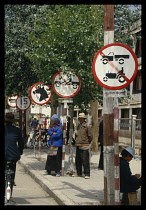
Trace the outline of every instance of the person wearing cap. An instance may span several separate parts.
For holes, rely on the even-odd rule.
[[[62,160],[62,154],[63,136],[63,126],[61,122],[59,121],[61,121],[60,117],[56,114],[54,114],[51,118],[52,123],[52,127],[48,130],[48,134],[50,137],[48,141],[48,145],[52,145],[56,147],[56,146],[58,147],[57,154],[57,155],[52,156],[48,155],[45,167],[46,173],[47,174],[49,175],[52,172],[50,171],[54,171],[56,172],[56,176],[59,177],[60,175],[61,166]]]
[[[120,162],[120,192],[123,193],[122,201],[121,204],[123,205],[127,205],[129,204],[128,193],[132,192],[136,192],[140,187],[141,185],[141,181],[140,174],[138,174],[132,175],[129,165],[129,163],[135,155],[135,151],[131,146],[124,148],[121,153]]]
[[[13,125],[14,121],[14,114],[10,113],[6,113],[5,118],[5,166],[7,161],[11,161],[11,164],[10,169],[14,171],[14,174],[12,174],[12,187],[11,196],[12,194],[13,188],[15,176],[16,168],[16,163],[19,159],[20,161],[21,156],[23,153],[24,144],[21,131],[20,128],[17,127]]]
[[[91,127],[85,122],[86,117],[84,113],[80,113],[78,119],[80,123],[79,124],[77,127],[77,132],[76,141],[75,146],[76,144],[76,155],[75,160],[77,175],[72,175],[75,176],[82,176],[82,165],[84,169],[85,180],[90,178],[90,171],[89,154],[89,147],[92,140],[92,138]]]

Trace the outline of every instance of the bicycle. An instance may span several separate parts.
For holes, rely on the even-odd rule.
[[[30,141],[30,147],[33,148],[37,148],[39,143],[39,130],[35,130],[31,140]],[[47,129],[43,129],[42,131],[41,129],[41,147],[43,147],[47,146],[48,148],[47,141]]]
[[[12,179],[12,174],[14,174],[14,171],[10,169],[10,165],[12,164],[12,161],[6,161],[5,177],[5,204],[8,204],[10,201],[12,193],[13,182]]]

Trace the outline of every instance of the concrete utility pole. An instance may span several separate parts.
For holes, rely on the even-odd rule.
[[[104,146],[104,204],[107,205],[114,205],[114,148],[113,144],[114,136],[114,122],[113,103],[113,98],[111,97],[105,97],[104,95],[106,94],[103,94],[103,128]],[[104,45],[106,45],[114,42],[114,5],[104,5]],[[103,92],[106,91],[110,91],[110,90],[103,88]]]

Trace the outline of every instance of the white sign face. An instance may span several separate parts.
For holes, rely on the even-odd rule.
[[[7,102],[10,107],[16,107],[16,99],[18,98],[17,94],[16,96],[12,96],[7,98]]]
[[[19,96],[16,101],[16,107],[21,110],[27,110],[30,106],[31,102],[29,98],[26,96]]]
[[[138,70],[138,63],[137,58],[134,52],[126,45],[119,43],[113,43],[105,46],[98,51],[95,56],[92,65],[92,72],[96,81],[102,86],[105,88],[115,90],[121,89],[127,86],[132,82],[136,75]]]
[[[33,85],[30,90],[30,94],[31,100],[35,103],[39,105],[43,105],[49,102],[51,99],[52,94],[51,93],[50,87],[43,83],[37,83]]]
[[[63,74],[63,73],[64,72],[61,71],[57,72],[54,76],[53,88],[55,93],[61,97],[66,98],[74,97],[80,90],[81,86],[81,81],[79,77],[77,75],[70,72],[68,75]]]

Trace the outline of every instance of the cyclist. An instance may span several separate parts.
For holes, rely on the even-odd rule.
[[[23,153],[24,143],[22,138],[21,129],[13,125],[14,119],[14,115],[11,113],[6,113],[5,118],[5,168],[6,166],[7,161],[11,161],[10,168],[15,173],[10,177],[12,177],[11,190],[11,194],[12,196],[12,192],[14,183],[16,167],[16,163],[20,158]]]

